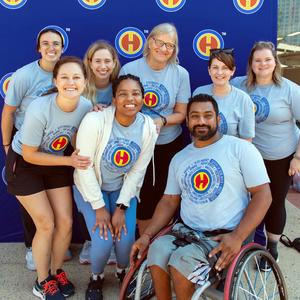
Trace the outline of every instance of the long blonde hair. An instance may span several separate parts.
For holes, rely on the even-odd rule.
[[[250,55],[248,59],[247,70],[247,77],[246,86],[248,90],[252,90],[255,87],[256,83],[256,76],[252,69],[252,64],[254,53],[255,51],[260,50],[267,49],[271,51],[273,58],[274,56],[275,64],[276,64],[272,75],[272,80],[275,85],[280,85],[282,79],[281,72],[281,67],[279,59],[276,52],[276,49],[273,43],[268,41],[258,41],[260,42],[256,42],[251,50]]]
[[[146,57],[150,54],[149,47],[149,43],[150,39],[160,34],[173,34],[175,39],[175,48],[172,55],[169,60],[169,63],[179,64],[178,53],[179,53],[178,38],[178,34],[176,29],[174,25],[170,23],[163,23],[154,27],[151,31],[147,38],[143,51],[143,56]]]
[[[111,53],[115,66],[110,76],[109,81],[111,82],[117,78],[120,70],[120,63],[117,52],[113,46],[111,45],[106,41],[102,40],[98,40],[90,45],[85,54],[83,61],[86,67],[87,73],[87,77],[88,81],[84,92],[84,96],[89,99],[94,103],[96,103],[97,90],[96,85],[96,78],[90,66],[90,62],[91,62],[95,52],[101,49],[105,49],[109,51]]]

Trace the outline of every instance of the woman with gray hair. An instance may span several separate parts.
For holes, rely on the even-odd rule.
[[[174,154],[183,148],[184,144],[183,140],[181,124],[184,120],[186,116],[186,106],[191,93],[189,75],[187,71],[178,64],[178,37],[176,27],[169,23],[163,23],[154,27],[150,33],[144,46],[143,57],[134,61],[128,63],[122,67],[120,74],[132,74],[140,77],[145,90],[144,102],[142,112],[152,117],[157,127],[159,134],[154,153],[155,169],[151,161],[148,166],[140,196],[141,201],[138,205],[137,214],[139,233],[142,234],[147,225],[150,221],[156,206],[163,194],[166,183],[169,163]]]

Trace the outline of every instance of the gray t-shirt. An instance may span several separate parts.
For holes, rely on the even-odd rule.
[[[213,95],[213,84],[203,86],[199,87],[193,92],[193,96],[200,94],[205,94],[212,95],[218,104],[220,115],[220,123],[219,130],[222,134],[226,134],[242,138],[253,138],[255,135],[255,116],[253,103],[248,95],[243,91],[232,86],[231,92],[227,95],[225,97],[221,97]]]
[[[112,101],[112,96],[113,98],[112,91],[112,86],[110,83],[109,86],[103,89],[97,89],[96,102],[98,104],[111,105]]]
[[[145,120],[142,114],[138,113],[134,122],[130,126],[126,127],[120,125],[116,119],[114,119],[112,130],[109,141],[105,148],[101,159],[100,166],[102,178],[102,184],[101,189],[105,191],[115,191],[120,189],[123,183],[124,175],[128,173],[137,160],[141,152],[143,131],[144,124]]]
[[[52,72],[47,72],[42,69],[39,65],[38,60],[26,65],[19,69],[14,73],[10,82],[8,90],[5,97],[5,104],[12,106],[16,106],[18,107],[15,113],[15,117],[14,124],[17,129],[20,129],[22,124],[24,120],[25,112],[29,104],[36,98],[40,96],[51,88],[53,87],[52,80]]]
[[[130,74],[140,77],[142,83],[145,90],[144,104],[142,110],[142,112],[152,117],[153,119],[159,116],[154,112],[156,112],[164,116],[168,116],[174,112],[174,108],[177,102],[186,104],[191,95],[189,75],[187,71],[182,67],[176,64],[169,64],[163,69],[158,71],[151,69],[147,63],[144,57],[137,60],[130,62],[123,66],[119,75]],[[182,130],[180,125],[174,125],[170,126],[162,127],[156,144],[166,144],[172,142],[181,134]]]
[[[93,107],[90,101],[83,97],[81,97],[77,107],[73,112],[64,112],[57,106],[56,99],[57,94],[54,93],[49,95],[37,98],[29,105],[26,111],[24,122],[21,128],[15,135],[13,139],[12,146],[13,150],[22,156],[22,144],[35,147],[39,147],[39,151],[42,152],[58,155],[63,155],[63,152],[71,141],[72,137],[77,131],[81,121],[85,115]]]
[[[165,194],[174,195],[181,195],[181,204],[180,215],[185,224],[196,230],[205,231],[209,231],[219,229],[225,229],[232,230],[239,224],[250,201],[247,189],[269,182],[269,180],[261,155],[253,145],[247,141],[232,136],[224,135],[221,139],[214,143],[203,148],[196,148],[192,143],[175,155],[170,164],[167,185],[165,190]]]
[[[278,87],[274,84],[262,86],[257,86],[249,92],[246,87],[246,77],[237,77],[230,82],[237,87],[247,92],[250,96],[255,105],[255,119],[256,123],[255,132],[255,137],[253,140],[254,145],[258,148],[264,159],[269,160],[278,160],[289,156],[296,150],[299,140],[300,132],[296,125],[296,120],[300,120],[300,87],[296,84],[287,79],[284,78]]]

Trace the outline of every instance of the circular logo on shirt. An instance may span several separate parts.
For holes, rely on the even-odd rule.
[[[0,80],[0,94],[4,99],[7,92],[10,81],[13,74],[13,72],[10,72],[3,76]]]
[[[201,31],[194,37],[193,42],[193,47],[195,54],[199,57],[204,60],[208,60],[210,56],[210,49],[220,48],[224,48],[224,41],[222,37],[217,31],[210,29],[206,29]]]
[[[224,175],[223,171],[218,162],[212,159],[202,159],[204,160],[199,160],[189,165],[184,172],[182,179],[183,189],[186,197],[191,201],[197,204],[202,204],[214,201],[218,197],[222,190],[224,185]]]
[[[224,114],[220,112],[219,115],[220,117],[219,132],[223,134],[227,134],[228,130],[228,126],[225,116],[223,115]]]
[[[50,148],[52,151],[57,152],[65,150],[69,142],[69,140],[68,136],[60,136],[56,138],[52,141]]]
[[[123,167],[129,164],[131,160],[131,155],[128,149],[120,147],[116,149],[114,154],[113,155],[113,163],[118,167]]]
[[[156,115],[155,112],[151,111],[153,110],[159,113],[168,107],[170,103],[170,97],[168,91],[164,85],[160,83],[151,81],[147,81],[144,85],[145,92],[144,103],[144,104],[142,108],[142,112],[148,115],[155,117],[157,117],[157,113]]]
[[[138,144],[125,138],[117,138],[109,141],[104,151],[102,156],[103,164],[107,169],[107,170],[111,172],[124,173],[128,172],[132,166],[137,160],[139,156],[141,150]]]
[[[185,5],[186,1],[187,0],[156,0],[157,5],[163,10],[167,12],[175,12],[179,10]]]
[[[26,4],[27,0],[0,0],[0,4],[6,8],[11,9],[18,9],[22,7]]]
[[[5,185],[7,185],[7,182],[5,176],[5,165],[2,170],[2,179]]]
[[[106,0],[78,0],[79,4],[86,9],[93,10],[95,10],[101,7],[105,4]]]
[[[204,192],[208,189],[209,189],[211,181],[210,174],[205,170],[200,170],[196,172],[195,173],[192,177],[192,181],[194,189],[198,192]]]
[[[148,91],[145,93],[144,100],[144,105],[146,105],[148,107],[152,108],[156,106],[157,106],[157,105],[159,101],[159,96],[153,91]]]
[[[260,123],[266,120],[269,115],[270,111],[270,106],[268,100],[264,97],[262,97],[258,95],[250,95],[251,98],[254,104],[255,117],[256,123]]]
[[[233,3],[235,7],[240,13],[247,14],[251,14],[255,13],[262,7],[264,0],[233,0]]]
[[[69,43],[69,39],[67,34],[65,30],[60,27],[56,25],[49,25],[45,27],[44,27],[40,32],[46,29],[53,29],[60,33],[63,39],[63,42],[64,46],[62,52],[63,53],[67,50]]]
[[[115,39],[115,46],[119,54],[127,58],[135,58],[141,55],[143,50],[143,47],[145,43],[146,39],[142,31],[141,32],[138,28],[132,27],[127,27],[120,30]]]

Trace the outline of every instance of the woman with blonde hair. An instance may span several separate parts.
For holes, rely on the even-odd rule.
[[[97,40],[88,47],[83,60],[87,71],[87,84],[84,92],[84,96],[92,101],[94,107],[93,110],[96,111],[102,110],[111,104],[113,95],[112,94],[112,82],[118,77],[120,69],[120,64],[117,52],[114,47],[104,40]],[[80,212],[79,219],[84,241],[83,247],[79,255],[79,262],[82,264],[88,264],[91,262],[90,257],[91,240],[84,221],[83,217]],[[76,188],[73,189],[75,199],[76,198],[80,197]],[[115,256],[113,252],[110,262],[115,263]]]
[[[178,35],[175,26],[169,23],[165,23],[157,25],[153,28],[148,37],[144,47],[143,57],[134,61],[130,62],[122,67],[120,74],[132,74],[140,77],[145,90],[144,102],[142,112],[150,116],[154,121],[157,127],[159,134],[154,153],[155,169],[151,163],[149,164],[147,170],[140,196],[141,202],[138,204],[137,215],[139,231],[141,235],[151,219],[156,206],[163,194],[165,188],[169,163],[174,154],[183,148],[184,144],[182,132],[181,123],[185,120],[187,103],[191,93],[189,75],[187,71],[178,64]]]
[[[88,79],[87,85],[84,94],[84,96],[89,99],[100,109],[107,106],[111,104],[112,98],[112,88],[111,83],[118,77],[120,68],[120,64],[117,53],[114,47],[107,42],[103,40],[98,40],[90,45],[84,57],[84,63],[86,67],[87,71]]]
[[[300,120],[300,89],[298,85],[281,76],[280,65],[275,46],[272,42],[261,41],[254,44],[248,60],[248,65],[247,76],[236,78],[231,83],[247,92],[250,96],[255,105],[255,116],[256,120],[255,135],[253,142],[260,152],[264,160],[265,164],[270,180],[270,185],[273,201],[265,217],[264,221],[267,233],[267,248],[276,260],[278,257],[277,244],[285,226],[286,220],[285,199],[294,174],[300,171],[300,147],[299,140],[300,132],[296,125],[296,120]],[[270,266],[263,260],[260,264],[261,270],[266,271],[270,270]]]

